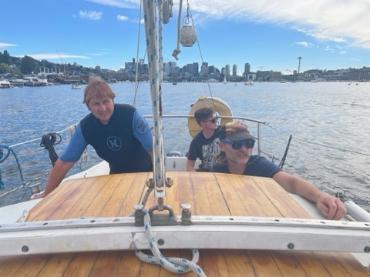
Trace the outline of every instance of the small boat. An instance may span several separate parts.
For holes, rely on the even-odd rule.
[[[7,80],[0,80],[0,88],[10,88],[12,87],[11,83]]]
[[[72,89],[81,89],[82,88],[81,84],[77,83],[73,83],[71,86]]]

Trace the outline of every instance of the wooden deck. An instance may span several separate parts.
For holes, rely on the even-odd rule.
[[[309,218],[308,213],[272,179],[227,174],[211,173],[168,172],[168,176],[174,180],[173,188],[167,189],[166,203],[172,206],[175,212],[179,213],[179,203],[185,202],[192,203],[192,214],[201,215],[267,216]],[[296,253],[285,251],[201,250],[199,264],[208,276],[357,276],[370,276],[369,272],[362,267],[350,254],[302,252]],[[68,181],[47,197],[31,210],[28,217],[28,221],[62,219],[96,216],[110,217],[119,216],[127,216],[133,212],[133,207],[139,200],[145,188],[145,181],[151,174],[145,173],[121,174]],[[0,259],[0,276],[165,276],[174,276],[158,266],[141,263],[132,252],[122,251],[97,252],[45,255],[38,255],[27,257],[9,257]],[[191,258],[190,250],[172,250],[163,252],[167,255]],[[147,207],[154,203],[152,194],[147,203]],[[185,276],[194,276],[190,273]]]

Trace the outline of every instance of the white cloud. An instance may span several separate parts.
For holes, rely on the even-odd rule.
[[[349,1],[337,0],[308,0],[302,1],[280,0],[213,0],[211,6],[208,0],[198,0],[191,3],[192,10],[206,15],[212,18],[219,19],[225,18],[232,19],[241,19],[256,22],[264,22],[276,24],[297,30],[315,38],[321,40],[328,40],[341,43],[347,43],[359,47],[370,48],[370,12],[370,1],[366,0],[353,0]]]
[[[38,54],[30,54],[26,55],[29,56],[35,59],[40,60],[54,60],[71,59],[89,59],[89,57],[83,55],[79,55],[56,53],[40,53]]]
[[[5,48],[15,47],[16,45],[17,44],[6,43],[0,42],[0,49],[7,49]]]
[[[123,15],[117,15],[117,20],[120,21],[127,21],[128,19],[128,17]]]
[[[83,18],[93,20],[100,20],[102,16],[102,12],[92,11],[80,11],[79,14],[80,18]]]
[[[139,1],[141,0],[89,0],[87,1],[103,5],[116,7],[121,8],[135,8],[139,6]]]
[[[295,44],[301,46],[305,48],[312,47],[313,45],[312,43],[304,41],[299,41],[301,42],[295,42]]]

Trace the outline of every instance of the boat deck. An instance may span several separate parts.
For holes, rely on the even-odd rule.
[[[192,172],[168,172],[167,176],[173,179],[174,185],[166,191],[166,203],[174,209],[175,213],[179,214],[179,203],[186,202],[192,204],[192,214],[199,215],[267,216],[272,217],[309,218],[311,217],[293,198],[272,179],[228,174]],[[71,180],[67,181],[35,206],[30,212],[27,219],[29,221],[78,218],[83,217],[104,217],[127,216],[133,212],[134,205],[138,203],[145,189],[145,182],[152,173],[130,173]],[[370,276],[369,272],[349,254],[276,251],[234,250],[201,250],[199,264],[208,276],[357,276]],[[95,252],[41,255],[0,258],[0,276],[174,276],[160,267],[140,262],[131,251],[106,251],[104,252]],[[187,250],[166,250],[164,255],[191,258],[191,252]],[[147,208],[154,204],[153,193],[148,199]],[[185,276],[194,276],[191,272]]]

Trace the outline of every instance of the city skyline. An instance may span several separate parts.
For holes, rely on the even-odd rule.
[[[242,74],[246,62],[250,63],[252,71],[274,70],[291,75],[298,67],[298,57],[301,57],[300,71],[315,69],[359,68],[370,65],[370,35],[366,31],[370,23],[370,19],[367,15],[370,10],[370,4],[360,0],[354,0],[349,3],[333,0],[324,0],[319,3],[308,1],[299,4],[288,1],[261,1],[221,0],[213,2],[202,0],[190,1],[204,60],[220,69],[227,64],[238,66],[238,76]],[[1,26],[5,26],[0,34],[0,51],[8,50],[11,55],[20,57],[27,55],[40,60],[44,59],[57,63],[76,63],[90,67],[100,66],[104,68],[117,70],[124,67],[125,62],[136,56],[136,44],[139,25],[139,1],[133,0],[45,1],[39,0],[21,1],[17,0],[7,0],[2,3],[3,12],[0,21]],[[176,45],[176,19],[172,18],[170,24],[164,26],[164,61],[176,61],[170,56]],[[182,66],[192,62],[202,63],[197,46],[190,48],[183,48],[176,65]],[[145,49],[144,41],[144,28],[141,24],[141,41],[139,58],[143,58]],[[177,1],[175,1],[174,15],[177,15]]]

